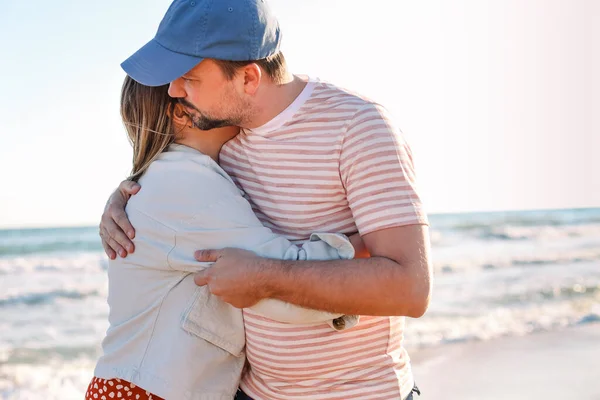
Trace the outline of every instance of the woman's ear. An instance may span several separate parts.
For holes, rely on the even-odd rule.
[[[170,117],[175,128],[178,131],[190,125],[191,123],[190,119],[188,115],[184,110],[183,106],[177,102],[173,107]]]

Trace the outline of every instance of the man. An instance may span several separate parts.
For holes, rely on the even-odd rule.
[[[179,99],[198,128],[206,130],[227,125],[239,125],[243,131],[221,149],[220,163],[247,196],[259,218],[268,228],[298,242],[307,240],[311,232],[360,233],[370,257],[351,260],[292,262],[259,258],[253,253],[236,249],[210,249],[197,252],[196,260],[214,262],[213,266],[194,277],[197,285],[208,285],[212,293],[236,307],[245,308],[264,298],[276,298],[310,308],[363,316],[357,326],[337,333],[325,325],[288,325],[269,320],[244,310],[249,368],[240,385],[246,396],[256,399],[411,399],[414,386],[408,355],[402,346],[404,316],[421,317],[427,309],[431,291],[431,271],[427,219],[416,191],[411,151],[387,113],[380,105],[327,83],[291,74],[279,49],[281,34],[277,22],[263,0],[193,1],[174,0],[153,39],[121,65],[138,82],[155,86],[170,83],[169,95]],[[134,232],[124,212],[125,201],[140,188],[131,182],[124,182],[109,200],[100,227],[105,249],[110,258],[132,252]]]

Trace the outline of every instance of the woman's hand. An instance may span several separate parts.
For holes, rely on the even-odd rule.
[[[135,230],[129,221],[125,212],[125,207],[127,202],[131,196],[136,194],[140,190],[141,186],[135,182],[126,180],[121,183],[117,189],[110,197],[105,207],[99,228],[99,232],[105,252],[110,259],[115,259],[117,254],[124,258],[130,253],[134,253],[134,245],[131,240],[135,237]]]
[[[355,258],[369,258],[370,254],[367,248],[359,233],[356,233],[349,236],[348,237],[355,251]]]

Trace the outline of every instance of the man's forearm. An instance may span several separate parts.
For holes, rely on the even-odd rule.
[[[429,288],[428,275],[417,273],[422,268],[407,268],[386,257],[374,257],[366,259],[323,261],[292,261],[264,259],[264,279],[268,296],[309,308],[347,314],[392,316],[399,315],[418,317],[424,313],[429,299]]]

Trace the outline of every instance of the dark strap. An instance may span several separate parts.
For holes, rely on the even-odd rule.
[[[420,396],[421,396],[421,392],[417,385],[415,384],[411,392],[412,394],[412,392],[416,393]]]

